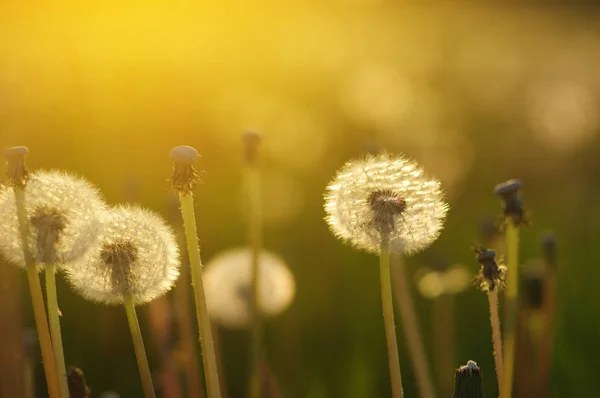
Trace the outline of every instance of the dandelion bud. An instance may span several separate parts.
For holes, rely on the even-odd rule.
[[[24,188],[29,177],[29,171],[26,164],[26,157],[29,152],[28,148],[25,146],[18,146],[7,148],[3,151],[4,155],[7,160],[7,167],[8,165],[7,175],[9,179],[9,184],[12,186],[16,186]]]
[[[551,232],[547,232],[543,237],[542,242],[543,255],[545,260],[552,268],[556,270],[557,260],[557,247],[556,238],[555,234]]]
[[[482,373],[476,362],[469,360],[466,365],[459,367],[455,372],[455,385],[453,398],[484,398]]]
[[[497,185],[494,189],[494,193],[502,199],[503,212],[506,217],[510,217],[513,221],[515,225],[519,225],[522,223],[527,221],[525,215],[521,200],[518,194],[521,187],[521,181],[516,179],[512,179]]]
[[[494,250],[481,248],[475,249],[476,254],[476,261],[482,265],[481,269],[475,278],[475,283],[484,291],[492,291],[497,287],[503,287],[505,283],[505,267],[497,264],[495,259],[496,253]]]
[[[89,398],[91,394],[90,390],[85,379],[83,371],[80,369],[75,367],[71,367],[68,372],[67,378],[69,393],[69,398]]]
[[[198,152],[195,148],[188,146],[179,146],[172,149],[169,156],[173,159],[174,165],[173,174],[170,180],[175,191],[183,194],[187,194],[193,191],[197,184],[199,178],[197,173],[193,166],[199,158]]]
[[[107,214],[104,228],[91,248],[79,261],[66,267],[68,280],[76,291],[86,299],[106,304],[122,304],[125,296],[131,296],[135,304],[145,304],[170,290],[178,276],[179,253],[173,232],[159,216],[140,208],[128,206],[118,206]]]
[[[209,314],[214,321],[228,327],[235,328],[243,328],[248,326],[251,319],[251,292],[252,272],[251,251],[247,248],[227,250],[216,257],[207,264],[204,270],[204,278]],[[262,315],[269,316],[274,316],[284,311],[291,303],[295,294],[295,286],[294,277],[283,261],[278,256],[263,250],[259,257],[259,309]]]
[[[378,252],[382,234],[386,235],[392,242],[401,242],[403,250],[406,254],[413,254],[429,246],[440,234],[448,206],[444,201],[441,186],[438,181],[426,178],[422,169],[416,163],[404,158],[383,153],[375,156],[370,155],[364,160],[352,161],[343,166],[326,189],[325,202],[326,219],[332,231],[336,236],[360,249],[372,252]]]
[[[82,256],[95,239],[102,226],[102,215],[106,210],[106,206],[97,189],[83,179],[58,171],[38,171],[30,175],[29,181],[24,189],[26,197],[26,213],[29,220],[32,237],[31,251],[39,264],[61,264],[75,261]],[[19,232],[19,224],[14,193],[7,188],[0,190],[0,217],[3,221],[0,225],[0,250],[9,261],[21,267],[25,267],[25,258]]]
[[[262,139],[261,134],[256,131],[250,130],[243,133],[242,135],[244,151],[244,161],[249,164],[252,164],[256,161],[258,145],[259,145]]]

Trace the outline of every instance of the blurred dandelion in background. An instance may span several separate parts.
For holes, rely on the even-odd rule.
[[[26,199],[26,209],[32,235],[32,245],[31,250],[38,263],[38,267],[49,262],[59,265],[75,261],[84,255],[99,233],[102,227],[102,217],[107,207],[96,188],[85,180],[60,171],[38,171],[31,174],[28,184],[25,188]],[[14,193],[6,187],[0,191],[0,227],[0,251],[10,262],[24,268],[25,264],[24,254],[19,232],[19,226]]]
[[[123,304],[125,296],[130,296],[135,305],[144,304],[164,294],[171,289],[179,274],[178,270],[180,263],[179,252],[173,232],[160,217],[151,212],[138,207],[120,206],[113,209],[107,214],[104,227],[97,240],[87,253],[75,263],[66,267],[68,281],[78,293],[88,300],[109,305]],[[129,261],[117,261],[124,255]]]
[[[248,248],[229,249],[217,255],[205,266],[204,277],[208,309],[212,320],[217,323],[230,328],[244,328],[248,326],[251,318],[250,309],[251,277],[251,254]],[[259,262],[259,275],[260,287],[259,308],[263,316],[275,316],[286,310],[293,301],[295,294],[295,283],[293,275],[282,259],[273,253],[263,250],[260,255]]]

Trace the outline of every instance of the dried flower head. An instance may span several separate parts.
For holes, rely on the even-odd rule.
[[[96,238],[102,226],[102,216],[107,207],[96,188],[85,180],[60,171],[38,171],[31,174],[28,182],[24,189],[26,197],[26,209],[32,235],[32,244],[31,251],[39,264],[50,263],[61,264],[75,261],[83,255]],[[0,227],[0,250],[9,261],[24,268],[25,262],[20,234],[14,193],[9,189],[5,188],[0,191]]]
[[[391,241],[401,241],[405,254],[413,254],[429,246],[440,234],[448,207],[444,201],[441,186],[438,181],[426,178],[423,171],[418,164],[403,157],[382,153],[374,156],[369,154],[366,159],[349,162],[340,169],[335,178],[326,188],[325,203],[326,219],[333,233],[338,237],[356,246],[357,248],[371,252],[378,252],[382,234],[388,235]]]
[[[199,154],[195,148],[188,146],[179,146],[172,149],[170,153],[170,156],[174,163],[173,174],[170,180],[173,187],[176,192],[184,194],[188,194],[194,190],[198,182],[199,176],[193,166],[199,158]]]
[[[29,171],[26,164],[26,157],[29,152],[28,148],[25,146],[18,146],[14,147],[6,148],[3,152],[7,162],[7,174],[9,181],[9,185],[16,186],[24,188],[29,178]]]
[[[523,224],[528,226],[529,221],[519,196],[519,192],[521,188],[521,181],[517,179],[512,179],[495,186],[494,193],[501,198],[504,217],[512,219],[513,223],[517,226]]]
[[[126,295],[131,296],[135,304],[144,304],[164,294],[171,289],[179,274],[179,252],[174,234],[161,218],[153,213],[138,207],[126,206],[117,206],[107,214],[103,230],[90,250],[77,262],[66,267],[68,280],[77,292],[89,300],[106,304],[122,304]]]
[[[474,282],[482,291],[492,291],[497,288],[502,288],[505,284],[505,275],[506,267],[502,265],[498,265],[495,259],[496,252],[493,250],[481,247],[473,249],[477,253],[476,257],[476,261],[481,264],[481,270],[476,276]]]
[[[262,139],[261,133],[253,130],[249,130],[242,133],[244,162],[251,164],[255,162],[257,157],[258,147]]]
[[[204,278],[208,309],[212,320],[220,324],[233,328],[243,328],[249,325],[251,317],[250,303],[251,285],[251,251],[247,248],[240,248],[226,251],[212,259],[206,266],[204,272]],[[259,258],[259,307],[262,314],[266,316],[274,316],[284,311],[291,303],[295,294],[295,284],[293,274],[279,257],[263,249]]]

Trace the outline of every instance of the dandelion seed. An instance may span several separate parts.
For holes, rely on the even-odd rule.
[[[362,250],[378,253],[382,233],[388,234],[391,242],[401,240],[405,254],[413,254],[429,246],[440,234],[448,206],[444,201],[441,186],[438,181],[426,178],[423,171],[418,164],[403,157],[384,153],[376,155],[368,155],[366,159],[348,162],[337,174],[334,180],[328,185],[325,196],[326,219],[333,233],[338,237]]]
[[[32,236],[31,251],[40,268],[44,264],[73,262],[82,256],[93,242],[100,231],[102,214],[107,208],[97,189],[85,180],[60,171],[39,171],[30,174],[24,190],[26,197],[26,211]],[[20,238],[15,196],[11,190],[5,188],[0,190],[0,217],[3,221],[0,225],[0,250],[10,262],[25,269],[25,260],[22,241]]]
[[[74,289],[86,299],[106,304],[123,304],[126,296],[130,296],[136,305],[144,304],[164,294],[171,289],[179,274],[179,253],[173,232],[160,217],[142,208],[129,206],[118,206],[108,213],[104,222],[104,227],[97,240],[85,255],[75,263],[66,266],[67,276]]]
[[[251,319],[250,299],[251,289],[251,253],[249,248],[241,248],[226,251],[216,257],[206,265],[204,272],[206,294],[209,313],[215,322],[233,328],[243,328],[249,326]],[[259,308],[262,315],[267,316],[274,316],[283,312],[292,303],[295,293],[295,284],[293,275],[283,261],[277,256],[263,249],[259,258],[259,275],[260,287]]]

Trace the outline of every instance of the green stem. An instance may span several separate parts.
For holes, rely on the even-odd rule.
[[[380,247],[380,275],[383,313],[386,336],[388,355],[392,393],[393,398],[399,398],[403,397],[403,392],[400,367],[394,316],[392,291],[390,267],[389,240],[389,236],[382,233]]]
[[[412,298],[410,292],[410,287],[406,275],[402,253],[400,252],[394,254],[394,265],[395,270],[393,279],[395,287],[395,293],[409,352],[412,362],[419,390],[422,398],[434,398],[435,394],[429,374],[429,365],[425,353]]]
[[[55,398],[59,398],[58,379],[56,365],[45,309],[42,291],[38,273],[34,259],[30,249],[31,245],[30,240],[29,222],[28,222],[25,204],[25,194],[23,188],[16,186],[14,188],[19,226],[24,253],[25,261],[35,320],[41,351],[43,364],[50,397]]]
[[[214,345],[211,328],[211,323],[209,318],[204,289],[200,251],[195,220],[194,203],[193,198],[191,194],[179,193],[180,199],[190,265],[198,325],[200,333],[200,339],[208,396],[210,398],[219,398],[221,397]]]
[[[251,255],[251,284],[252,292],[250,305],[251,321],[250,368],[249,393],[250,398],[259,398],[261,394],[261,366],[262,344],[262,319],[259,304],[260,295],[259,270],[259,262],[262,243],[261,234],[261,213],[260,190],[260,175],[255,163],[251,163],[246,166],[245,174],[248,205],[248,212],[249,240]]]
[[[506,398],[510,398],[512,393],[515,351],[515,340],[518,296],[519,274],[518,270],[519,233],[518,227],[509,219],[507,222],[506,233],[507,255],[507,283],[505,297],[505,304],[504,347],[504,386],[503,390]]]
[[[499,398],[505,398],[505,392],[503,358],[502,339],[501,341],[500,323],[498,309],[498,301],[497,288],[492,291],[488,292],[488,296],[490,311],[490,320],[492,332],[493,351],[497,376],[499,394]]]
[[[59,388],[60,397],[69,398],[69,393],[67,379],[67,375],[64,356],[63,346],[60,323],[56,284],[56,266],[53,264],[47,264],[45,268],[46,286],[47,298],[48,316],[56,364],[56,368],[58,372]]]
[[[134,346],[136,358],[144,392],[145,398],[155,398],[155,393],[150,370],[145,350],[135,306],[131,297],[132,296],[124,296],[124,304],[127,316],[129,326]]]

